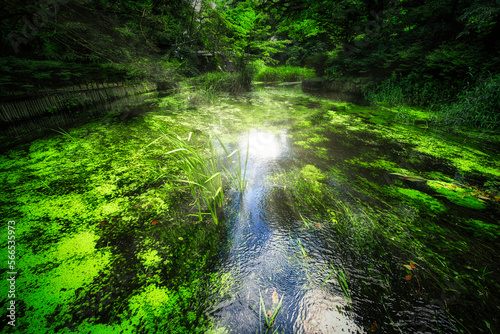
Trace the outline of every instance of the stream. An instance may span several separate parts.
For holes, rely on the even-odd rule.
[[[427,113],[407,108],[371,107],[330,97],[305,94],[297,87],[263,87],[242,95],[223,95],[208,104],[196,91],[165,97],[153,96],[146,104],[133,106],[133,115],[115,111],[101,120],[12,148],[1,158],[0,171],[3,195],[2,214],[17,222],[18,266],[23,270],[18,279],[19,331],[40,333],[69,332],[129,333],[185,332],[232,333],[493,333],[499,329],[500,281],[499,223],[500,211],[500,135],[469,131],[451,131],[434,126]],[[211,140],[221,160],[225,158],[220,142],[231,152],[239,150],[246,188],[239,192],[224,178],[224,198],[218,225],[209,218],[197,222],[192,197],[179,187],[178,162],[165,152],[173,149],[162,142],[159,127],[183,138],[200,137],[200,144]]]
[[[247,173],[248,188],[241,194],[232,192],[229,196],[232,200],[224,208],[224,218],[229,230],[227,242],[214,269],[227,285],[220,285],[213,304],[207,311],[214,319],[220,332],[239,333],[263,332],[268,330],[265,324],[263,306],[272,312],[280,307],[274,326],[268,331],[290,333],[363,333],[370,326],[370,331],[378,332],[378,322],[392,314],[396,320],[389,331],[426,332],[432,328],[447,332],[454,332],[455,323],[446,317],[444,309],[439,307],[439,303],[426,303],[411,296],[411,301],[389,300],[374,301],[362,293],[356,285],[367,285],[372,289],[387,290],[390,283],[382,278],[381,270],[376,265],[369,278],[359,264],[374,267],[369,261],[377,261],[370,252],[365,255],[353,248],[357,245],[345,240],[351,236],[341,233],[327,221],[317,219],[307,226],[307,209],[303,215],[294,206],[294,201],[286,187],[272,182],[279,175],[304,164],[325,165],[325,160],[311,155],[310,151],[298,148],[291,138],[293,120],[282,120],[283,115],[271,115],[269,120],[237,135],[234,146],[229,151],[237,149],[244,154],[249,146]],[[354,204],[355,198],[347,198],[345,194],[355,193],[355,190],[335,183],[333,176],[328,182],[329,191]],[[342,145],[341,156],[328,156],[328,160],[345,159],[353,154],[345,149],[352,145],[345,139],[336,143]],[[372,218],[360,212],[350,212],[361,226],[373,225]],[[349,297],[341,287],[340,278],[334,274],[339,267],[349,279]],[[383,254],[390,259],[386,263],[396,267],[404,263],[404,259],[392,254]],[[259,106],[252,98],[237,106],[247,112]],[[320,105],[310,101],[305,103],[306,108],[315,110]],[[391,291],[396,295],[408,293],[408,285],[398,287],[404,291]],[[284,112],[282,106],[268,109],[269,114]],[[272,122],[274,117],[281,118],[277,123]],[[353,230],[348,233],[365,233]],[[362,257],[372,257],[368,262]],[[376,212],[377,207],[370,206]]]

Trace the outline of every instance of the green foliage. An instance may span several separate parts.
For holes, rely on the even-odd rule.
[[[455,101],[448,105],[443,105],[434,115],[438,123],[453,126],[469,126],[479,128],[492,130],[500,128],[500,74],[489,77],[483,80],[477,80],[477,84],[465,88],[458,96]]]
[[[315,75],[314,70],[300,67],[290,66],[287,65],[285,66],[272,67],[264,65],[262,62],[256,61],[251,64],[254,66],[255,70],[254,80],[258,81],[271,82],[295,82],[314,77]]]
[[[266,62],[272,61],[271,55],[278,52],[290,41],[272,38],[271,26],[267,23],[268,17],[263,11],[257,10],[254,2],[250,1],[243,1],[235,3],[231,1],[216,1],[217,6],[214,8],[206,8],[207,21],[204,25],[201,31],[206,49],[215,51],[230,59],[234,59],[238,70],[244,70],[249,59],[256,58],[260,58],[266,60]]]
[[[223,195],[222,178],[221,174],[218,170],[218,161],[211,140],[207,142],[208,147],[203,147],[199,148],[191,142],[191,131],[186,141],[177,136],[168,134],[166,129],[162,128],[163,134],[166,141],[175,149],[166,153],[167,155],[171,154],[175,154],[179,166],[184,172],[187,180],[179,179],[176,181],[188,184],[185,186],[180,186],[179,189],[188,188],[195,201],[198,211],[197,217],[201,222],[207,209],[215,224],[218,224],[217,210],[222,205]],[[208,148],[208,155],[204,152]]]

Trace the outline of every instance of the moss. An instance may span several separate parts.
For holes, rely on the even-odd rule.
[[[413,189],[400,188],[396,188],[398,193],[402,195],[401,199],[402,201],[411,203],[417,207],[419,211],[425,214],[438,214],[446,211],[446,207],[439,201],[429,195]]]
[[[500,226],[484,222],[485,221],[470,219],[465,222],[469,229],[473,231],[475,237],[480,237],[492,240],[497,240],[500,236]]]
[[[455,184],[439,181],[427,181],[430,188],[434,190],[438,193],[442,195],[451,202],[457,205],[473,209],[481,210],[486,208],[487,206],[486,202],[476,197],[479,193],[470,188],[466,188],[454,185]]]

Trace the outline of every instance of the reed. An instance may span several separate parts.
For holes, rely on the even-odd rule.
[[[249,147],[249,137],[248,135],[246,154],[245,158],[244,165],[242,165],[242,159],[240,150],[234,150],[233,152],[229,153],[228,149],[217,135],[215,135],[217,139],[224,151],[226,155],[227,159],[229,163],[230,169],[223,164],[220,165],[229,177],[235,187],[241,192],[246,188],[246,172],[248,163]],[[237,160],[232,160],[231,157],[236,154],[237,156]]]
[[[168,155],[172,154],[176,156],[180,167],[185,173],[187,180],[178,178],[176,181],[187,184],[176,188],[181,189],[185,188],[189,189],[192,196],[198,209],[197,215],[200,221],[203,219],[203,215],[210,214],[215,224],[218,224],[217,212],[217,208],[222,205],[223,195],[221,173],[217,171],[217,167],[218,163],[214,153],[214,149],[211,141],[208,141],[207,147],[200,148],[191,144],[192,132],[190,132],[188,137],[185,141],[179,137],[164,132],[164,137],[172,146],[177,148],[166,153]],[[211,152],[208,156],[201,153],[207,149]],[[209,213],[203,211],[208,207]]]
[[[170,134],[164,127],[160,127],[163,133],[163,137],[174,149],[166,153],[168,155],[175,155],[180,167],[184,173],[186,179],[179,178],[175,180],[186,185],[177,187],[177,189],[188,189],[195,201],[198,211],[196,215],[201,222],[203,215],[210,215],[216,225],[218,224],[217,209],[222,206],[224,194],[223,189],[223,176],[230,180],[232,184],[240,191],[244,190],[246,186],[245,180],[248,157],[248,148],[244,165],[242,164],[240,151],[236,150],[229,154],[227,148],[220,139],[216,136],[226,155],[226,160],[229,160],[229,168],[225,166],[224,162],[217,153],[214,147],[211,137],[204,146],[197,146],[192,139],[192,132],[190,132],[186,140],[182,139],[178,136]],[[237,162],[230,158],[237,154]]]
[[[269,328],[273,327],[275,323],[275,319],[282,305],[282,301],[284,296],[283,294],[282,296],[275,308],[268,310],[271,312],[267,312],[266,307],[261,293],[259,291],[260,299],[260,304],[259,319],[260,317],[260,311],[263,311],[264,317],[264,321],[265,327],[269,329]]]

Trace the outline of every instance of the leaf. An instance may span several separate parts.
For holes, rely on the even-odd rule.
[[[406,275],[405,278],[406,281],[408,281],[412,279],[412,275]]]
[[[277,304],[279,301],[279,297],[277,292],[276,291],[275,289],[272,295],[272,300],[273,304]]]
[[[154,221],[150,224],[155,225],[159,223],[160,222],[156,221]]]
[[[416,268],[416,266],[412,263],[410,263],[411,268]]]
[[[412,270],[412,267],[409,265],[405,265],[407,264],[403,265],[406,269],[411,270]]]

